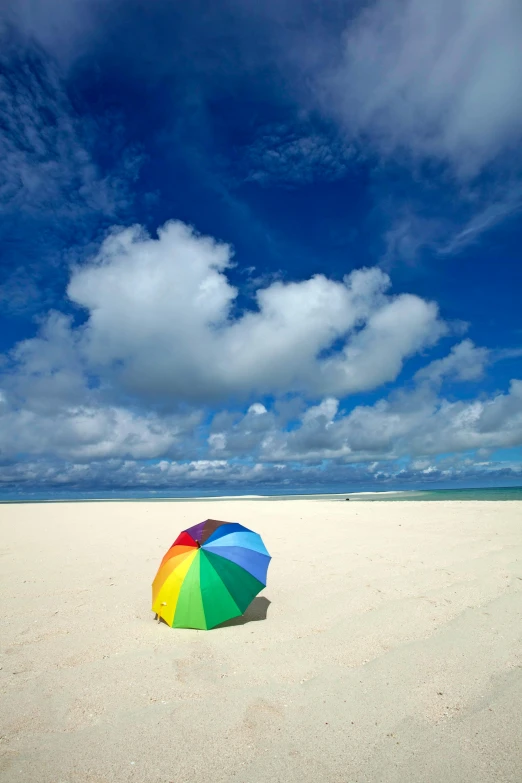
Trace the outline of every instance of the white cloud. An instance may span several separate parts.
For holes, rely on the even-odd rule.
[[[317,405],[309,407],[304,413],[302,417],[303,424],[310,424],[314,425],[319,422],[326,427],[330,426],[337,413],[339,405],[338,400],[331,398],[327,398]]]
[[[261,415],[267,413],[267,409],[266,408],[263,404],[259,403],[254,403],[248,408],[248,413],[252,413],[256,415]]]
[[[212,433],[208,438],[208,443],[212,452],[217,452],[225,450],[227,443],[227,437],[225,433]]]
[[[509,393],[496,395],[488,404],[482,406],[477,422],[479,432],[486,441],[494,441],[498,430],[502,431],[504,435],[503,446],[519,445],[522,428],[522,380],[512,380]],[[482,446],[492,446],[491,442],[485,442]]]
[[[522,380],[512,380],[508,393],[498,393],[492,396],[454,402],[438,396],[434,388],[424,384],[425,380],[436,382],[441,380],[444,368],[452,373],[458,350],[429,372],[419,377],[423,384],[409,391],[400,390],[372,405],[359,405],[347,414],[336,414],[336,400],[329,400],[308,410],[302,417],[300,426],[287,433],[274,427],[264,438],[260,452],[261,459],[279,461],[293,460],[315,462],[325,459],[356,463],[398,459],[406,457],[422,458],[427,456],[522,446]],[[458,380],[469,380],[468,370],[471,366],[464,363],[464,369]]]
[[[422,470],[431,465],[433,456],[474,452],[481,457],[499,448],[509,448],[522,445],[522,381],[513,379],[508,392],[453,402],[440,395],[440,387],[443,381],[454,383],[469,383],[480,379],[487,364],[503,358],[503,354],[475,346],[470,340],[465,340],[453,347],[446,357],[433,361],[416,374],[412,385],[395,391],[371,405],[358,405],[348,413],[342,411],[339,401],[331,396],[301,411],[291,427],[273,411],[267,411],[257,428],[253,427],[250,411],[243,417],[225,417],[219,414],[215,420],[220,432],[218,440],[223,457],[246,457],[253,454],[262,462],[293,462],[316,464],[328,459],[343,465],[369,463],[368,471],[375,472],[381,463],[412,457],[414,470]]]
[[[195,410],[182,414],[161,415],[153,412],[139,412],[114,402],[98,382],[91,386],[77,349],[77,340],[69,318],[52,312],[43,323],[38,336],[18,343],[9,356],[0,379],[0,459],[9,460],[28,455],[34,455],[65,459],[90,460],[116,458],[149,459],[179,452],[179,446],[200,422],[201,414]]]
[[[221,411],[205,426],[199,411],[176,414],[142,413],[107,402],[100,389],[82,388],[63,379],[59,369],[53,381],[49,368],[53,351],[45,345],[55,329],[60,333],[64,325],[57,319],[32,352],[25,344],[18,354],[20,377],[12,383],[12,374],[4,374],[4,389],[0,391],[0,460],[3,464],[0,481],[4,486],[89,488],[134,487],[171,489],[190,486],[209,487],[271,485],[313,486],[344,481],[374,483],[450,480],[516,478],[515,463],[500,463],[486,458],[497,449],[522,446],[522,380],[513,380],[508,392],[455,402],[439,397],[436,390],[443,377],[469,381],[469,362],[463,359],[464,372],[454,374],[460,350],[480,361],[480,349],[461,343],[444,359],[430,364],[426,373],[417,377],[419,386],[395,392],[371,405],[359,405],[345,414],[336,399],[331,397],[301,411],[298,422],[288,432],[285,419],[258,402],[250,406],[243,415]],[[321,471],[325,460],[329,462],[326,474]],[[75,404],[66,403],[69,393]],[[405,457],[412,461],[404,468]],[[58,398],[53,398],[53,382]]]
[[[203,493],[232,488],[248,493],[276,487],[290,491],[301,488],[305,492],[329,490],[332,485],[343,486],[348,493],[360,488],[384,488],[398,486],[429,486],[441,482],[459,485],[472,481],[489,482],[521,482],[522,470],[519,462],[479,461],[455,458],[430,462],[425,459],[421,465],[388,462],[374,463],[368,467],[332,463],[326,472],[321,466],[252,463],[248,465],[226,460],[197,460],[181,463],[167,460],[151,463],[112,459],[101,462],[82,463],[47,461],[29,461],[3,466],[0,476],[0,487],[16,496],[25,498],[50,490],[55,493],[64,490],[87,492],[99,496],[105,491],[118,492],[128,490],[163,495],[189,488],[199,489]]]
[[[322,85],[324,103],[330,101],[329,110],[340,119],[351,134],[366,136],[385,155],[401,150],[414,155],[427,156],[448,162],[460,176],[473,176],[501,153],[515,146],[522,130],[522,104],[519,98],[519,74],[522,70],[522,7],[517,0],[440,0],[434,4],[421,0],[376,0],[364,7],[346,29],[341,60]]]
[[[66,405],[77,405],[85,403],[87,392],[84,372],[77,348],[76,336],[71,328],[71,320],[56,312],[51,312],[41,325],[38,336],[20,342],[12,349],[6,371],[1,380],[4,389],[9,395],[14,408],[25,408],[46,414],[59,412]]]
[[[96,258],[74,271],[67,291],[71,301],[87,309],[89,318],[82,331],[81,346],[90,366],[108,374],[129,392],[150,398],[204,400],[268,393],[302,392],[314,396],[326,394],[344,395],[373,388],[396,378],[407,358],[434,344],[447,329],[439,319],[436,305],[411,295],[387,295],[390,279],[378,269],[357,270],[340,282],[318,275],[306,281],[291,283],[276,282],[256,292],[256,309],[231,319],[231,306],[238,292],[227,280],[226,272],[231,263],[231,248],[208,237],[202,237],[180,222],[170,222],[159,230],[157,239],[151,239],[139,228],[120,231],[106,240]],[[343,349],[331,352],[335,342],[340,341]]]
[[[442,382],[476,382],[489,362],[520,355],[518,351],[489,351],[466,339],[416,373],[413,384],[369,405],[359,405],[346,414],[338,401],[349,393],[375,388],[397,377],[406,358],[428,347],[446,331],[435,305],[405,294],[390,296],[388,276],[375,268],[356,271],[340,283],[321,276],[295,283],[275,282],[256,293],[257,309],[232,317],[231,306],[237,293],[226,276],[232,260],[229,246],[197,235],[183,223],[168,223],[153,240],[138,228],[114,232],[91,262],[74,270],[69,288],[70,300],[87,308],[87,319],[80,327],[62,313],[50,312],[35,337],[20,342],[3,361],[0,382],[0,461],[9,466],[3,482],[30,480],[47,484],[127,486],[133,480],[137,486],[236,481],[283,482],[284,466],[298,462],[311,480],[322,482],[314,467],[328,460],[331,466],[365,465],[360,476],[394,476],[382,466],[411,456],[423,460],[422,475],[439,476],[432,459],[446,453],[489,452],[522,444],[522,381],[514,379],[508,392],[456,402],[439,396]],[[205,422],[199,403],[245,396],[246,412],[223,410]],[[274,397],[274,402],[248,402],[261,391]],[[111,474],[104,479],[96,465],[106,465]],[[145,464],[161,459],[160,468]],[[57,463],[69,466],[60,474]]]
[[[247,409],[246,415],[242,416],[237,414],[233,415],[223,411],[214,416],[211,426],[212,431],[208,439],[211,452],[215,457],[219,455],[228,457],[237,455],[246,456],[256,454],[266,435],[280,424],[280,419],[270,412],[261,403],[255,403]]]
[[[401,370],[405,358],[412,356],[424,348],[434,344],[446,331],[446,327],[438,319],[438,311],[436,305],[410,295],[401,295],[373,312],[368,318],[365,328],[356,334],[345,347],[342,357],[335,356],[325,360],[325,376],[324,391],[343,396],[348,392],[359,392],[378,387],[382,384],[397,377]]]
[[[435,306],[415,297],[387,295],[388,277],[378,270],[359,270],[341,283],[320,276],[301,283],[274,283],[257,293],[258,309],[233,320],[229,310],[237,292],[225,276],[231,261],[230,247],[198,235],[181,223],[169,223],[154,241],[138,228],[116,232],[107,239],[94,261],[73,271],[68,291],[71,299],[89,309],[86,325],[75,329],[71,318],[52,311],[42,322],[37,336],[18,343],[7,358],[2,378],[1,459],[32,455],[74,460],[151,459],[182,453],[185,458],[202,446],[195,433],[202,416],[195,408],[199,401],[228,396],[301,389],[313,396],[330,387],[347,391],[373,387],[396,376],[405,358],[435,340],[443,331]],[[256,453],[275,427],[276,417],[261,402],[253,402],[237,427],[225,412],[206,438],[210,454]],[[124,395],[129,391],[145,397],[149,405],[166,400],[171,411],[177,401],[189,404],[186,413],[145,412],[130,406]],[[328,399],[304,414],[305,425],[314,432],[335,415],[337,402]],[[341,337],[345,348],[322,359],[320,353]]]
[[[135,460],[153,459],[170,454],[182,454],[177,446],[183,442],[182,436],[187,434],[191,422],[194,427],[199,421],[199,416],[163,418],[153,414],[137,414],[118,406],[104,406],[99,404],[95,406],[65,407],[61,413],[47,415],[26,409],[4,411],[0,416],[2,431],[0,447],[0,460],[26,458],[31,455],[85,461],[115,458],[127,458]]]
[[[443,358],[432,362],[417,372],[415,376],[416,380],[437,383],[446,378],[462,381],[478,380],[483,376],[486,364],[490,361],[491,352],[487,349],[475,346],[471,340],[467,339],[452,347],[450,354]]]

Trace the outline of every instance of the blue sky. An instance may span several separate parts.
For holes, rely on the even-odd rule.
[[[522,320],[520,314],[522,220],[522,104],[520,97],[522,10],[517,0],[440,0],[380,0],[318,4],[309,0],[227,0],[223,3],[121,0],[18,0],[1,6],[0,171],[0,481],[5,493],[139,489],[165,491],[200,488],[337,487],[341,489],[522,484]]]

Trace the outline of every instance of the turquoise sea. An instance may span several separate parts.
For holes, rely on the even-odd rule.
[[[0,503],[80,502],[123,501],[138,502],[142,501],[173,502],[202,500],[213,501],[220,499],[238,500],[247,498],[263,501],[278,500],[313,499],[344,501],[348,498],[354,502],[395,501],[505,501],[522,500],[522,487],[489,487],[485,488],[419,489],[411,490],[352,492],[339,492],[338,487],[334,492],[314,491],[304,492],[301,488],[294,491],[277,489],[263,490],[255,489],[251,491],[226,489],[221,492],[215,489],[204,492],[200,489],[183,491],[166,495],[164,491],[133,492],[129,491],[97,492],[27,493],[0,493]]]
[[[464,488],[425,490],[412,490],[392,492],[383,492],[348,495],[351,500],[385,501],[439,501],[443,500],[478,501],[489,501],[522,500],[522,487],[496,487],[494,488],[480,488],[472,489]]]

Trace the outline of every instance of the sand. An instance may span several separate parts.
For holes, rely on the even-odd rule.
[[[324,783],[520,783],[522,776],[522,502],[413,502],[265,501],[243,500],[176,503],[97,503],[0,506],[1,628],[0,782],[5,783],[187,783],[199,782]],[[241,621],[213,631],[173,630],[154,621],[150,608],[150,584],[160,559],[180,529],[209,517],[241,522],[261,533],[273,557],[267,587]]]

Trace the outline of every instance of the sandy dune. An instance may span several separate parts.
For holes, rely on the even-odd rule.
[[[176,503],[103,503],[0,506],[1,628],[0,782],[5,783],[183,783],[203,782],[274,783],[520,783],[522,776],[522,503],[273,501],[243,500]],[[154,622],[150,607],[150,584],[162,555],[181,529],[209,517],[240,522],[259,531],[273,556],[267,588],[249,609],[246,619],[209,632],[172,629]]]

